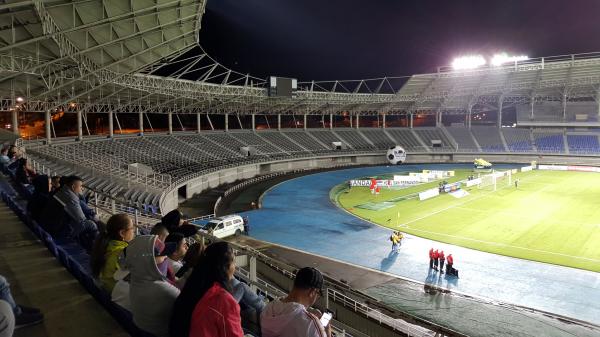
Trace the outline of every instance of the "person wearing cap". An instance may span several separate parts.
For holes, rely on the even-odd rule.
[[[271,301],[265,308],[261,315],[261,328],[263,337],[278,337],[282,336],[289,337],[331,337],[331,326],[323,327],[318,316],[308,311],[322,294],[322,290],[324,281],[323,276],[318,269],[310,267],[306,267],[299,270],[296,275],[292,289],[287,297]]]
[[[173,253],[176,249],[176,245],[172,243],[164,244],[155,235],[142,235],[132,240],[124,252],[125,256],[123,268],[129,271],[129,281],[130,285],[129,296],[131,303],[131,311],[134,323],[141,329],[157,337],[169,337],[169,321],[175,301],[180,292],[178,288],[171,284],[166,276],[168,267],[167,256]]]
[[[208,336],[235,337],[243,337],[244,333],[241,324],[240,307],[232,295],[232,287],[231,282],[234,278],[235,264],[233,249],[227,242],[221,241],[209,245],[205,250],[200,260],[193,270],[180,295],[177,299],[171,317],[169,328],[171,337],[204,337]]]

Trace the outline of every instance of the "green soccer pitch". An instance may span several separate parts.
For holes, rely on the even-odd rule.
[[[429,239],[497,254],[590,270],[600,273],[600,173],[543,171],[533,171],[513,174],[512,179],[519,178],[519,186],[508,185],[506,180],[498,181],[496,192],[489,187],[480,189],[476,187],[465,188],[469,195],[458,199],[446,193],[421,202],[418,198],[406,199],[401,198],[438,186],[438,181],[398,190],[382,188],[379,195],[372,195],[368,187],[357,187],[349,188],[347,183],[336,186],[331,192],[331,198],[338,206],[359,217],[382,226]],[[456,170],[456,176],[446,180],[450,182],[464,179],[473,172],[465,170]]]

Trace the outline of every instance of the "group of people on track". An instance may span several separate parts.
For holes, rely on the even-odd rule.
[[[439,270],[443,275],[444,271],[444,265],[446,265],[446,274],[449,275],[458,277],[458,270],[452,267],[454,263],[452,254],[450,254],[446,257],[443,250],[434,250],[432,247],[429,251],[429,257],[430,261],[429,264],[429,268],[437,271]]]

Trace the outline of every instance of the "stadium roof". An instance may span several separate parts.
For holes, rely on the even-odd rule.
[[[151,1],[135,0],[127,2],[114,0],[44,1],[36,0],[0,4],[0,19],[4,23],[0,31],[0,112],[15,108],[17,96],[26,98],[20,109],[39,112],[55,110],[92,112],[203,113],[275,113],[292,114],[357,113],[365,114],[440,111],[465,111],[476,106],[490,107],[544,100],[562,101],[597,98],[600,82],[600,54],[585,54],[533,59],[499,67],[462,71],[444,69],[432,74],[348,81],[301,82],[294,98],[268,97],[265,80],[237,72],[222,65],[205,53],[198,43],[200,21],[206,5],[206,0]]]

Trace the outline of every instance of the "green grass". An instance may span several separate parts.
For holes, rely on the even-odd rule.
[[[357,187],[350,189],[342,184],[335,187],[331,195],[338,205],[354,215],[385,227],[397,229],[417,236],[492,253],[584,269],[600,272],[600,174],[580,172],[534,171],[512,175],[520,180],[518,189],[503,182],[498,184],[498,190],[471,188],[467,189],[470,195],[460,199],[444,194],[432,199],[421,201],[414,199],[398,201],[394,207],[376,211],[356,207],[369,202],[379,203],[437,186],[437,181],[400,190],[390,190],[383,188],[378,196],[372,195],[367,187]],[[462,179],[472,172],[466,171],[456,171],[456,176],[451,181]]]

